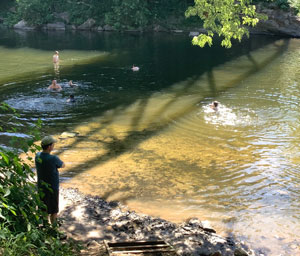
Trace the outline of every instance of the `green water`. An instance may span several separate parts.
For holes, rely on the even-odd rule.
[[[77,187],[84,192],[119,200],[138,211],[179,222],[193,216],[209,220],[218,231],[226,236],[234,234],[255,249],[257,254],[272,255],[299,255],[299,236],[300,232],[299,207],[300,156],[299,151],[299,89],[300,73],[298,69],[300,41],[261,36],[254,37],[227,50],[215,45],[211,48],[200,49],[191,45],[190,40],[186,35],[152,34],[147,35],[103,33],[55,33],[17,32],[2,30],[0,41],[0,101],[5,101],[20,111],[21,131],[16,134],[0,133],[0,144],[6,144],[12,134],[24,138],[23,132],[39,117],[44,121],[43,132],[59,136],[63,131],[79,132],[76,138],[59,139],[56,152],[67,164],[67,170],[61,174],[63,186]],[[60,93],[51,92],[46,89],[55,77],[64,89]],[[55,49],[60,51],[61,61],[59,69],[53,70],[52,56]],[[212,112],[208,105],[213,100],[217,100],[222,103],[218,113]],[[65,102],[70,94],[74,94],[77,101],[73,104]],[[130,70],[133,63],[141,68],[137,73]],[[78,85],[75,89],[67,86],[70,79]]]

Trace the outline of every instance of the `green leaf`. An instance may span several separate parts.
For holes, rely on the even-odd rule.
[[[6,196],[10,195],[11,192],[9,188],[8,187],[5,191],[4,195],[2,196],[4,197],[8,197]]]
[[[8,156],[2,152],[0,152],[0,156],[1,155],[3,160],[4,160],[7,165],[9,165],[9,161],[10,163]]]
[[[27,231],[30,232],[31,230],[31,224],[29,222],[27,225]]]

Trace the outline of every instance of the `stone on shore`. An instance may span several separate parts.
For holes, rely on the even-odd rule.
[[[263,34],[286,35],[284,36],[300,37],[300,17],[294,15],[292,9],[288,10],[282,10],[277,6],[273,4],[266,6],[261,4],[257,4],[257,12],[262,14],[266,14],[269,18],[266,20],[260,20],[258,24],[254,27],[248,27],[251,33]]]
[[[189,32],[189,34],[190,37],[199,36],[200,34],[200,32],[196,31],[193,31]]]
[[[26,21],[22,20],[20,21],[12,27],[14,27],[14,29],[29,30],[33,30],[37,28],[28,25]]]
[[[79,26],[78,27],[79,30],[90,30],[95,26],[96,22],[94,19],[91,18],[89,19]]]
[[[115,29],[111,26],[106,24],[105,26],[104,24],[103,30],[106,31],[115,31]]]
[[[66,28],[65,24],[62,22],[57,22],[55,23],[50,23],[46,24],[46,27],[45,25],[44,29],[51,30],[65,30]]]
[[[201,221],[195,218],[190,219],[183,223],[177,224],[161,219],[142,214],[138,214],[134,211],[130,211],[127,207],[116,202],[108,202],[96,196],[86,196],[73,189],[67,189],[61,188],[61,201],[65,203],[60,212],[60,216],[64,219],[61,229],[70,237],[84,242],[88,245],[98,246],[96,244],[103,244],[103,240],[107,240],[111,242],[122,241],[163,240],[170,244],[180,256],[212,255],[217,256],[238,256],[255,255],[245,245],[240,243],[229,237],[225,238],[214,233],[207,231]]]

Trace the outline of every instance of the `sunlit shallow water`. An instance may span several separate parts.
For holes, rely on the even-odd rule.
[[[86,56],[85,61],[60,68],[58,75],[51,66],[29,79],[13,79],[7,77],[5,85],[0,88],[1,98],[21,112],[21,120],[26,127],[40,117],[44,122],[44,132],[58,135],[65,131],[78,132],[78,136],[59,140],[56,151],[69,167],[62,173],[62,186],[78,187],[81,191],[102,196],[110,200],[119,200],[135,210],[179,222],[194,216],[211,221],[218,232],[228,235],[234,234],[245,241],[259,253],[267,255],[299,255],[299,236],[300,232],[299,207],[299,116],[298,111],[300,74],[298,70],[300,41],[259,37],[228,51],[217,47],[202,50],[191,46],[188,38],[175,36],[124,36],[121,44],[118,35],[92,35],[86,43],[82,43],[86,35],[66,35],[70,40],[62,45],[36,47],[29,39],[25,49],[16,43],[17,55],[21,52],[28,53],[28,49],[38,48],[44,56],[52,56],[52,51],[59,47],[63,57],[64,50],[72,52],[72,56]],[[49,92],[46,88],[56,75],[64,90],[59,93]],[[217,99],[221,104],[218,113],[211,110],[208,104]],[[65,102],[70,94],[74,94],[77,101],[73,104]],[[78,84],[77,88],[67,87],[70,78]],[[131,72],[132,63],[140,66],[140,72]],[[30,55],[39,62],[36,51],[30,50]],[[2,141],[7,141],[7,134],[0,134]]]

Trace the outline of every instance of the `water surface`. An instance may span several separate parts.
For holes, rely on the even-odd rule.
[[[299,160],[299,116],[298,111],[300,74],[298,70],[300,41],[268,37],[252,37],[228,50],[215,45],[211,48],[202,49],[192,46],[187,36],[162,34],[155,35],[78,33],[32,33],[18,34],[12,31],[3,31],[4,36],[0,40],[1,66],[7,63],[0,77],[0,98],[20,111],[21,131],[17,136],[22,137],[22,133],[40,117],[44,123],[43,132],[58,135],[65,131],[79,132],[75,138],[61,139],[57,145],[57,152],[68,166],[62,174],[62,185],[76,187],[82,191],[102,196],[110,200],[119,200],[135,210],[179,222],[193,216],[210,220],[218,232],[228,235],[234,234],[246,242],[259,253],[267,255],[296,255],[300,253],[299,246],[300,223],[299,218],[299,184],[300,179]],[[62,62],[59,69],[54,71],[51,61],[53,50],[60,50]],[[55,77],[64,89],[60,92],[50,92],[46,88]],[[217,113],[211,110],[208,105],[213,99],[222,103]],[[13,134],[0,133],[1,141],[4,145]],[[74,94],[77,102],[70,104],[65,101],[70,94]],[[134,64],[140,67],[140,72],[133,72],[130,68]],[[77,88],[70,88],[67,83],[72,79]]]

